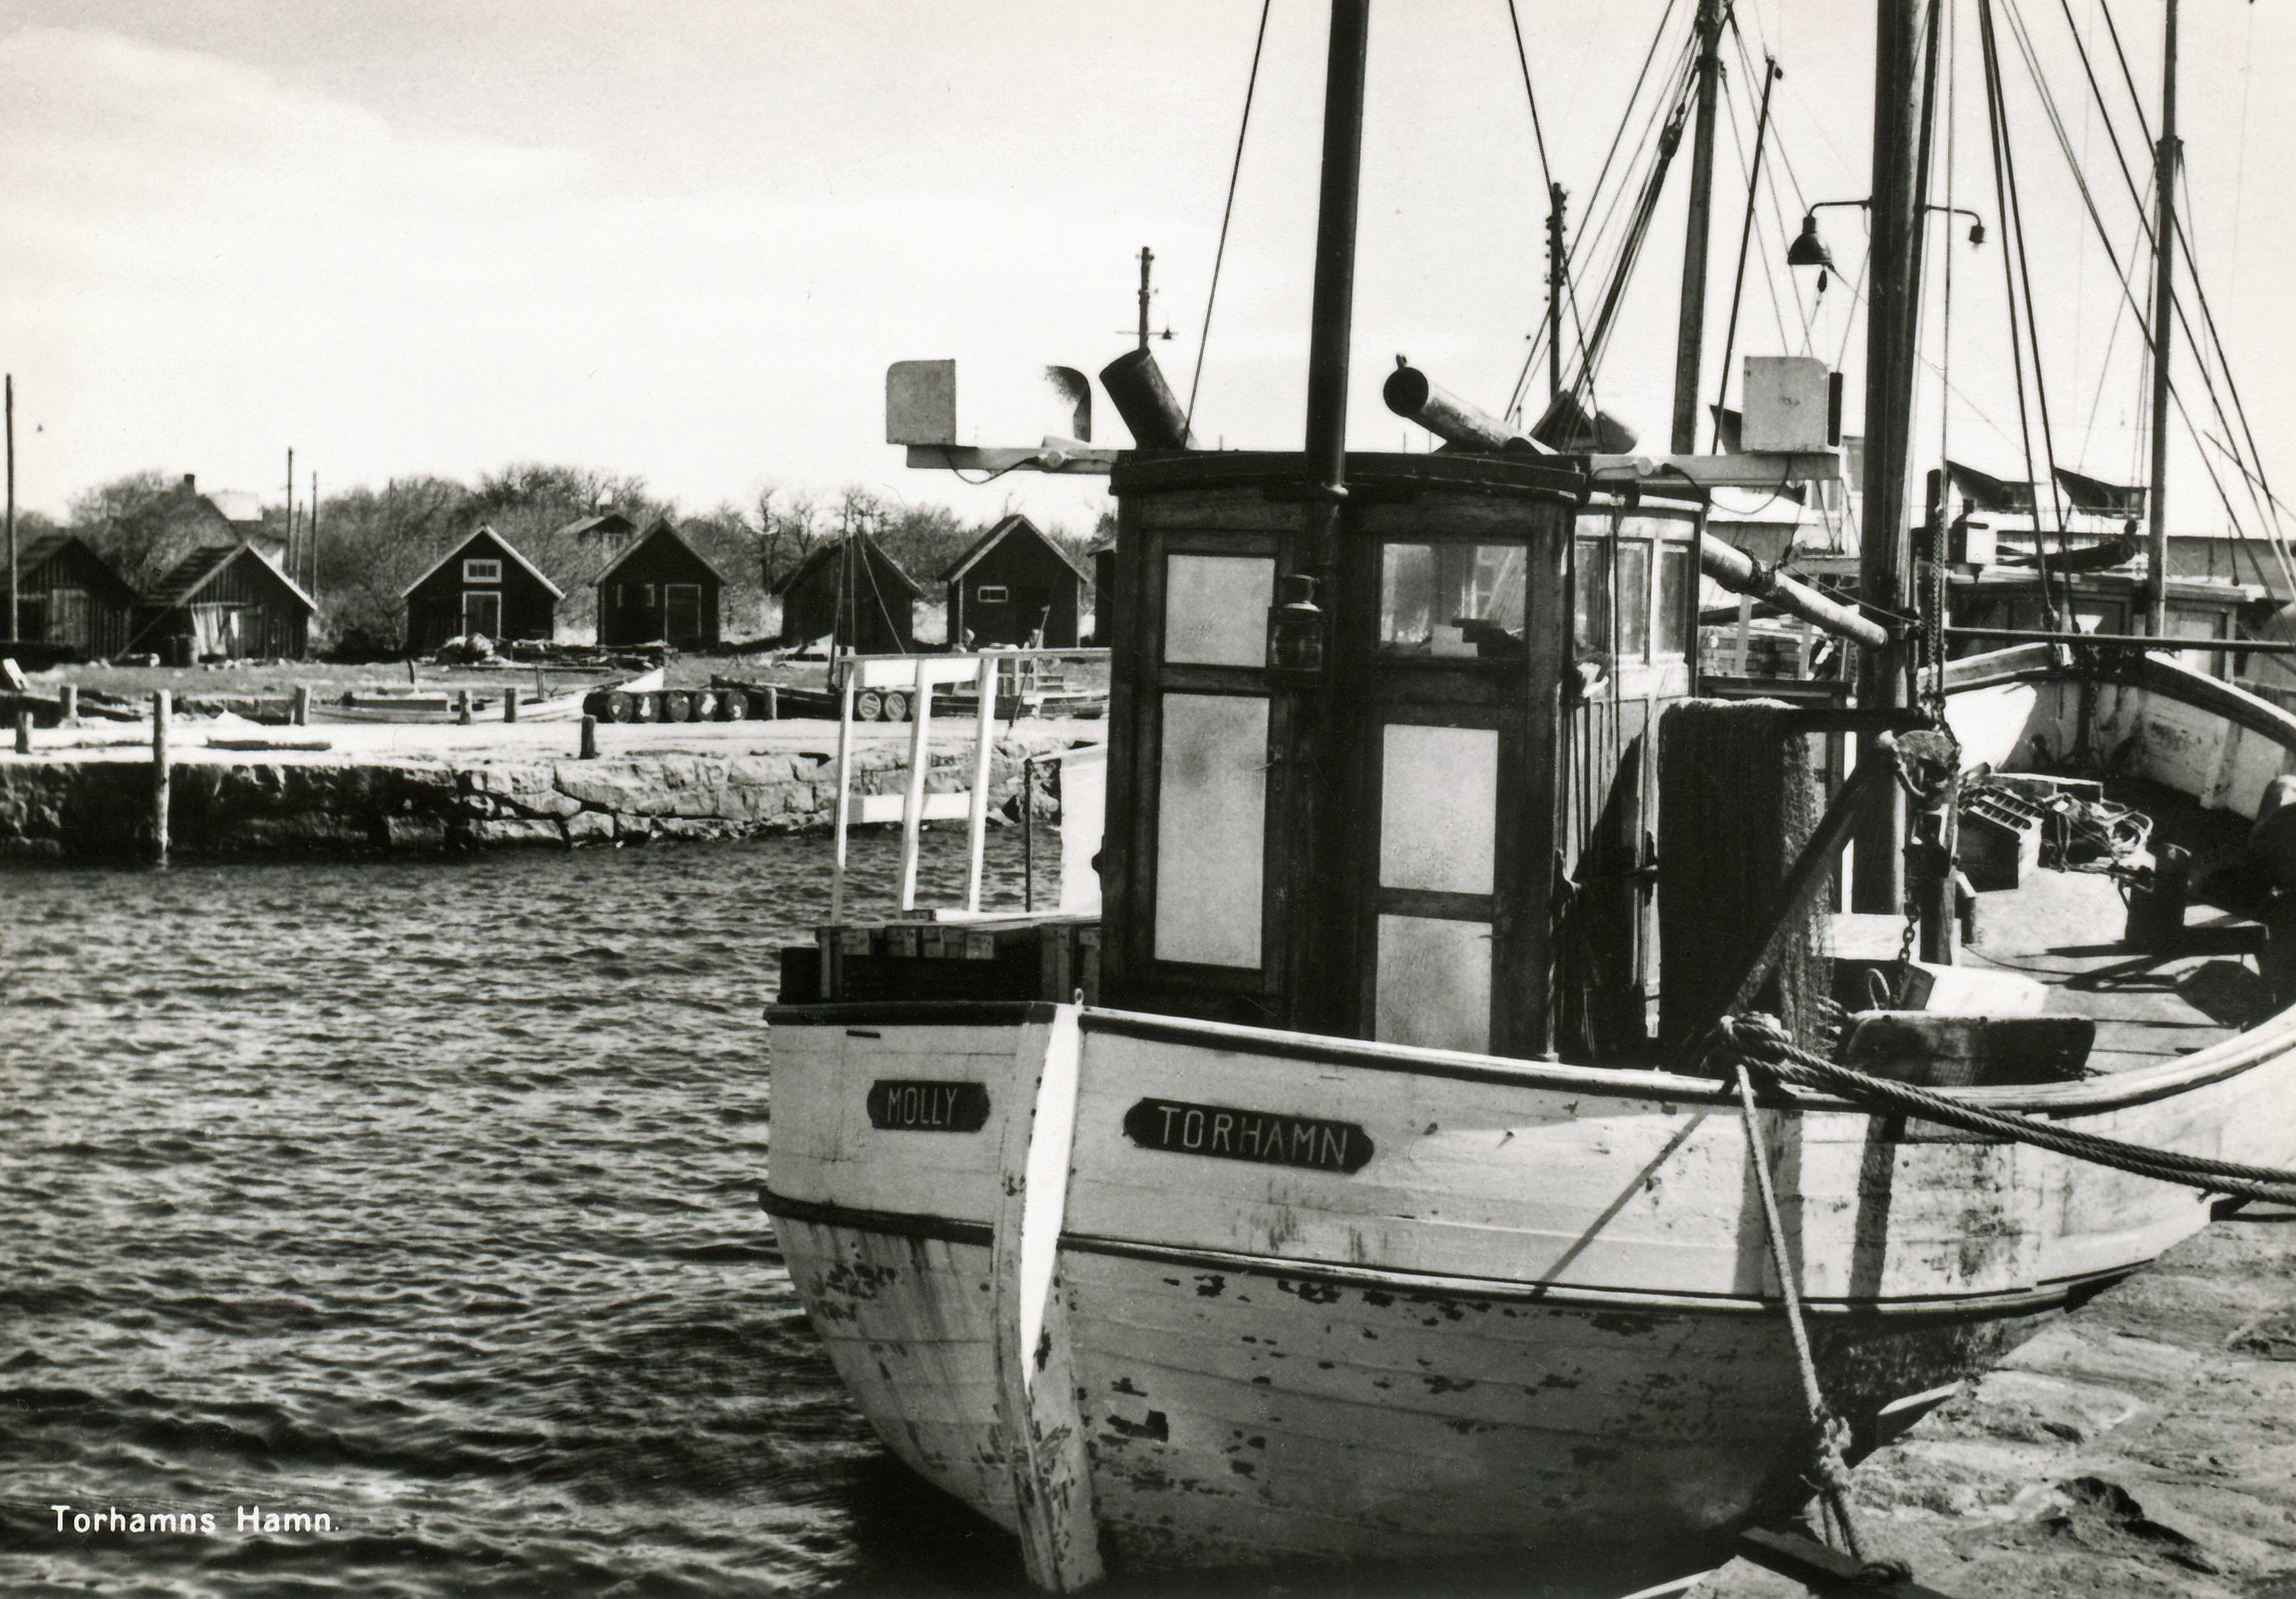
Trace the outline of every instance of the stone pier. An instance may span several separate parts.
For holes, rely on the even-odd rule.
[[[355,726],[279,729],[185,719],[175,724],[169,823],[175,852],[226,856],[301,851],[369,853],[525,847],[552,848],[746,837],[830,827],[835,819],[835,725],[793,722],[601,727],[601,758],[577,758],[577,725],[566,723],[422,727]],[[149,725],[43,732],[31,756],[0,755],[0,857],[132,857],[148,849],[152,829]],[[1029,722],[1003,731],[992,749],[991,807],[1018,792],[1023,758],[1099,737],[1098,723]],[[903,792],[907,782],[907,727],[857,727],[851,791],[857,795]],[[948,723],[936,732],[927,790],[951,792],[969,787],[974,761],[971,724]]]

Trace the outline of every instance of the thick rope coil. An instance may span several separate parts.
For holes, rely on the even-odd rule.
[[[1757,1013],[1724,1018],[1719,1031],[1737,1062],[1774,1080],[1833,1095],[1866,1109],[1910,1115],[1966,1131],[2021,1142],[2075,1159],[2162,1182],[2247,1199],[2296,1204],[2296,1172],[2224,1161],[2145,1147],[1977,1105],[1907,1083],[1876,1078],[1826,1060],[1798,1046],[1774,1018]]]

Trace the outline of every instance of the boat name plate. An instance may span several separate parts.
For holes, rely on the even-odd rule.
[[[1154,1151],[1200,1155],[1352,1174],[1368,1161],[1375,1149],[1365,1131],[1356,1124],[1300,1115],[1150,1098],[1139,1101],[1125,1114],[1124,1131],[1137,1146]]]
[[[866,1095],[866,1108],[873,1128],[884,1130],[974,1133],[985,1127],[991,1106],[987,1086],[978,1082],[880,1079],[873,1083]]]

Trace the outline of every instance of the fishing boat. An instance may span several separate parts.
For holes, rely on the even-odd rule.
[[[444,725],[459,720],[466,706],[473,716],[499,710],[502,694],[520,693],[514,685],[484,690],[455,690],[444,686],[381,687],[348,691],[337,700],[312,702],[309,714],[313,721],[340,724],[365,723]],[[632,697],[662,692],[665,674],[658,668],[605,689],[586,687],[554,695],[539,694],[520,701],[517,719],[530,721],[570,721],[594,712],[600,696],[616,693]]]
[[[1846,610],[1726,546],[1703,526],[1714,488],[1837,475],[1824,371],[1782,370],[1742,454],[1554,449],[1398,366],[1386,398],[1450,446],[1429,455],[1349,451],[1343,428],[1366,1],[1333,4],[1305,450],[1199,450],[1150,363],[1126,357],[1102,375],[1138,442],[1119,453],[1062,439],[1007,459],[909,430],[912,463],[1110,471],[1119,508],[1099,914],[840,916],[785,955],[771,1023],[773,1148],[761,1201],[815,1330],[879,1437],[913,1471],[1016,1534],[1034,1583],[1068,1592],[1125,1570],[1494,1558],[1541,1568],[1603,1551],[1618,1570],[1793,1513],[1816,1488],[1856,1562],[1845,1464],[2047,1323],[2202,1227],[2225,1199],[2288,1194],[2296,1145],[2296,1037],[2278,837],[2296,825],[2296,718],[2136,638],[2040,642],[1955,659],[1936,618],[1915,630],[1905,447],[1867,446],[1868,594],[1895,603]],[[1920,5],[1882,0],[1868,414],[1902,417],[1912,371]],[[1772,599],[1859,652],[1855,705],[1707,697],[1695,645],[1699,573]],[[1819,737],[1856,739],[1859,761],[1828,800],[1808,754]],[[2232,908],[2196,903],[2193,884],[2238,880]],[[1829,895],[1846,848],[1854,865],[1847,911]],[[919,393],[891,395],[888,416],[914,426]]]

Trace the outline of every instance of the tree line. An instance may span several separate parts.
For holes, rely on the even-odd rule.
[[[851,532],[865,532],[926,588],[995,521],[971,523],[944,504],[896,504],[858,484],[831,493],[783,486],[762,489],[748,504],[726,501],[701,514],[681,514],[675,500],[652,495],[641,477],[561,464],[523,462],[482,476],[474,485],[431,475],[392,479],[381,487],[328,492],[317,504],[316,545],[316,645],[344,654],[390,655],[404,644],[404,588],[478,527],[491,526],[566,592],[557,611],[562,636],[594,627],[596,596],[588,581],[612,552],[567,530],[584,519],[618,512],[643,532],[665,517],[726,578],[721,609],[727,640],[748,640],[767,635],[769,591],[817,548]],[[20,540],[53,529],[77,533],[141,593],[148,593],[212,534],[185,516],[183,484],[164,473],[147,471],[115,480],[73,496],[64,528],[37,512],[19,512]],[[274,547],[286,550],[291,575],[308,582],[314,552],[309,507],[297,504],[291,527],[285,505],[263,506],[261,532]],[[1043,529],[1078,551],[1091,540],[1057,524]]]

